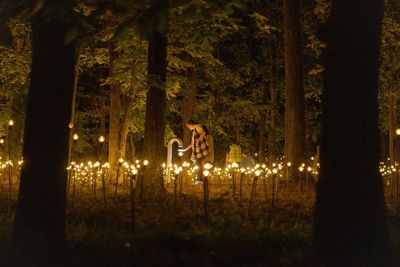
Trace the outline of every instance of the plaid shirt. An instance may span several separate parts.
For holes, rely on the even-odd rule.
[[[195,157],[196,160],[205,158],[209,153],[209,146],[207,142],[206,138],[204,138],[201,140],[200,140],[198,145],[196,145],[198,140],[200,136],[200,132],[199,134],[196,130],[193,130],[192,133],[192,137],[193,153]]]

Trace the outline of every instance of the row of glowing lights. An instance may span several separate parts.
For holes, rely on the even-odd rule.
[[[12,161],[13,160],[7,160],[3,162],[2,160],[3,160],[1,156],[0,158],[0,169],[3,169],[9,167],[7,166],[13,167],[14,165]],[[23,164],[23,160],[19,160],[18,162],[17,160],[17,166],[21,166]]]
[[[101,144],[102,143],[105,141],[105,137],[101,135],[102,136],[99,136],[98,140]],[[79,135],[76,133],[74,134],[73,135],[73,140],[76,141],[79,139]]]
[[[14,121],[13,120],[9,120],[8,124],[11,128],[14,124]],[[4,143],[4,139],[2,138],[0,138],[0,144],[3,144]],[[1,156],[0,158],[1,160]]]
[[[98,170],[98,172],[102,173],[103,169],[109,169],[110,165],[108,162],[106,162],[102,164],[98,161],[95,162],[89,161],[86,164],[82,162],[81,163],[77,163],[73,160],[67,168],[68,171],[74,170],[76,172],[88,172],[94,169]],[[136,160],[135,163],[130,163],[126,161],[122,158],[121,157],[118,161],[118,162],[123,169],[124,171],[132,173],[135,176],[142,167],[146,167],[149,163],[149,161],[147,160],[139,161],[141,160]]]
[[[382,176],[388,176],[392,174],[400,171],[399,163],[395,162],[394,164],[390,164],[390,158],[387,159],[388,163],[387,164],[383,162],[380,162],[379,166],[379,170]]]
[[[281,162],[271,164],[272,168],[270,168],[265,164],[255,164],[253,168],[248,167],[246,168],[239,168],[239,163],[233,162],[223,169],[218,167],[214,167],[211,163],[207,163],[203,165],[204,170],[203,173],[204,176],[209,176],[213,173],[218,176],[222,175],[226,175],[233,171],[234,172],[239,172],[243,174],[253,174],[257,177],[264,173],[266,176],[278,174],[282,178],[283,166],[285,165]],[[198,169],[198,165],[192,165],[187,162],[183,162],[182,165],[170,164],[169,169],[171,171],[178,175],[186,170],[189,175],[195,173]],[[314,175],[318,175],[318,171],[310,166],[306,166],[303,162],[297,169],[301,172],[306,171]],[[167,169],[166,163],[163,163],[162,166],[166,173]],[[293,165],[290,161],[285,164],[289,168]],[[319,168],[319,163],[317,163],[317,168]],[[310,160],[314,160],[313,156]]]

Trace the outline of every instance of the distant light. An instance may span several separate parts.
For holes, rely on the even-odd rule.
[[[146,166],[150,163],[149,162],[148,160],[144,160],[143,163],[144,166]]]
[[[98,140],[99,140],[99,142],[103,143],[105,140],[104,136],[101,135]]]
[[[9,120],[8,124],[10,125],[8,126],[13,126],[14,125],[14,121],[13,120]]]
[[[208,170],[212,168],[212,164],[208,163],[207,162],[204,166],[204,168]]]
[[[396,135],[400,135],[400,128],[397,128],[396,131]]]
[[[74,134],[73,136],[73,140],[76,140],[74,141],[78,140],[79,136],[78,134]]]

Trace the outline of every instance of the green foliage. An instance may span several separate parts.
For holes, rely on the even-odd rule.
[[[399,110],[398,97],[400,90],[399,76],[400,70],[400,64],[397,59],[400,55],[400,49],[398,45],[398,41],[400,37],[400,33],[399,6],[397,1],[387,0],[385,3],[384,15],[382,25],[382,38],[381,51],[380,58],[381,56],[380,78],[380,91],[379,96],[380,118],[380,126],[383,132],[387,133],[389,125],[389,109],[390,97],[394,95],[396,99],[396,109]],[[400,117],[397,114],[396,123]],[[394,127],[398,127],[395,124]]]

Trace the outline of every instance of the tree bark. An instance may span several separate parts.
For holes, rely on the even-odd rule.
[[[35,265],[36,262],[42,262],[56,256],[63,250],[65,241],[65,224],[67,164],[68,160],[69,130],[68,125],[71,118],[71,113],[76,66],[75,42],[64,44],[65,36],[68,29],[66,25],[57,21],[44,22],[37,20],[32,24],[32,42],[33,52],[30,88],[28,100],[23,152],[24,162],[22,169],[19,198],[17,203],[14,232],[13,233],[18,251],[18,260]]]
[[[133,85],[130,86],[132,86],[130,91],[129,94],[125,95],[124,98],[123,104],[124,108],[124,110],[121,123],[121,131],[119,147],[119,157],[126,158],[126,150],[127,140],[129,128],[129,116],[134,100],[134,89]]]
[[[277,140],[277,121],[278,99],[278,89],[275,82],[279,67],[279,58],[274,56],[275,49],[272,40],[270,40],[270,45],[268,53],[269,53],[270,65],[269,83],[270,101],[270,105],[268,135],[268,158],[271,162],[275,162],[277,154],[277,144],[276,146]]]
[[[299,12],[300,8],[300,0],[283,0],[283,7],[284,40],[285,60],[285,83],[286,87],[285,94],[285,144],[284,153],[286,162],[291,162],[293,166],[288,173],[290,179],[298,180],[298,168],[304,159],[306,138],[305,137],[305,122],[304,99],[303,77],[302,60],[302,46],[301,35],[300,16]]]
[[[378,170],[379,154],[378,103],[378,76],[379,54],[382,13],[382,0],[337,0],[332,2],[331,14],[325,32],[327,46],[324,52],[325,68],[323,91],[323,107],[321,141],[321,167],[317,190],[314,228],[315,266],[393,266],[389,241],[384,202],[382,180]]]
[[[69,165],[72,159],[73,145],[73,139],[75,123],[75,116],[77,88],[79,75],[78,70],[78,65],[79,65],[78,61],[77,61],[75,65],[75,73],[73,90],[72,105],[71,112],[71,116],[69,124],[69,135],[68,156],[68,165]],[[79,60],[80,47],[79,46],[76,50],[76,56],[77,60]]]
[[[266,157],[265,148],[267,143],[266,134],[265,127],[266,129],[266,117],[267,119],[266,113],[266,109],[261,109],[260,119],[258,123],[259,129],[259,155],[258,153],[259,159],[259,163],[265,163],[266,161]],[[268,94],[264,81],[263,76],[260,82],[260,89],[263,100],[263,104],[267,106],[267,98]]]
[[[183,145],[186,147],[191,143],[191,133],[189,129],[187,128],[186,124],[187,120],[191,119],[193,115],[194,109],[195,104],[196,92],[194,77],[194,69],[192,68],[188,70],[188,87],[186,91],[185,93],[184,91],[182,118]],[[183,160],[189,162],[191,153],[185,153],[182,157]]]
[[[110,165],[110,177],[116,177],[117,170],[118,166],[120,136],[121,112],[121,89],[119,84],[114,80],[113,73],[113,69],[114,61],[117,55],[112,44],[110,44],[109,53],[110,51],[110,74],[111,78],[110,91],[110,100],[109,123],[109,154],[108,161]]]
[[[166,90],[167,54],[167,38],[165,34],[154,30],[148,42],[148,90],[146,100],[146,106],[145,123],[144,138],[142,152],[143,159],[149,160],[149,164],[144,175],[143,188],[140,189],[145,197],[149,193],[155,193],[157,187],[163,188],[163,180],[161,172],[155,172],[159,170],[166,153],[164,143],[166,112]],[[162,3],[157,5],[157,9],[165,8],[167,0]],[[151,187],[154,190],[146,190]]]
[[[390,165],[394,165],[396,160],[395,149],[396,129],[396,98],[395,94],[392,89],[391,91],[390,89],[389,106],[389,128],[388,126],[389,133],[389,149]]]

